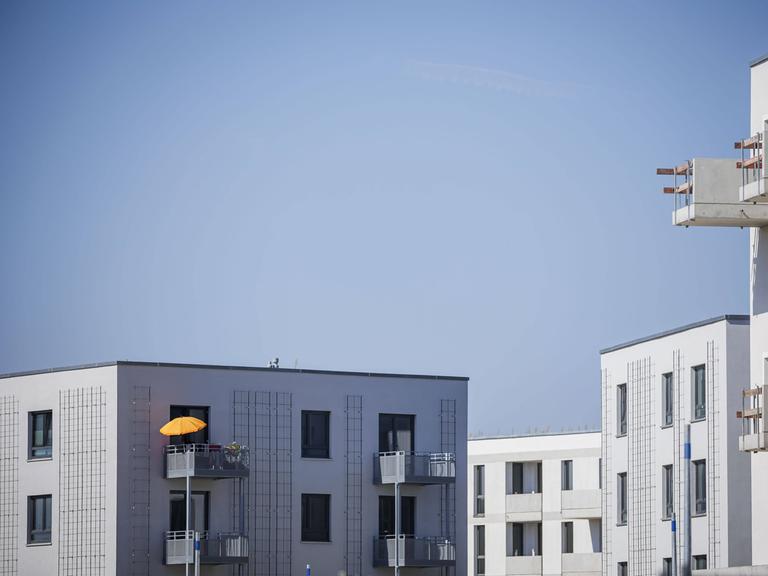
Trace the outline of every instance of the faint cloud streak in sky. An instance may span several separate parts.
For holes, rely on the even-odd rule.
[[[454,64],[443,64],[426,61],[410,60],[405,63],[406,72],[411,75],[422,79],[495,90],[525,96],[568,97],[572,97],[592,89],[588,86],[569,82],[543,80],[503,70],[474,66]]]

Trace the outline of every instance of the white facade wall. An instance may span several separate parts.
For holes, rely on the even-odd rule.
[[[209,442],[224,445],[241,436],[265,447],[261,451],[250,442],[250,478],[245,485],[249,500],[246,514],[252,564],[242,574],[303,574],[307,562],[316,574],[355,573],[346,555],[357,540],[361,546],[360,575],[391,574],[392,568],[373,568],[373,547],[379,524],[379,495],[393,495],[393,487],[373,484],[373,457],[379,446],[378,413],[412,414],[415,418],[415,450],[422,452],[456,452],[456,485],[402,485],[402,495],[416,497],[415,536],[451,537],[457,542],[454,574],[466,574],[466,470],[467,378],[435,377],[121,362],[106,366],[0,377],[0,525],[4,534],[0,546],[0,575],[74,575],[183,574],[183,566],[164,566],[164,533],[169,530],[170,490],[184,490],[185,479],[164,479],[164,447],[169,442],[158,430],[169,418],[171,405],[209,406]],[[210,491],[209,531],[213,533],[235,530],[239,513],[238,480],[192,478],[192,490]],[[301,493],[331,494],[330,543],[301,542]],[[330,459],[301,458],[301,410],[330,411]],[[37,494],[53,494],[52,544],[27,546],[26,497]],[[53,457],[48,461],[27,461],[27,420],[29,411],[53,410]],[[359,481],[348,474],[350,427],[347,411],[349,397],[359,397],[362,404],[359,447],[362,457]],[[62,522],[63,481],[74,496],[69,522]],[[361,489],[360,510],[350,512],[347,496],[357,481]],[[231,566],[202,566],[202,575],[232,574]],[[66,414],[76,414],[67,446],[62,443]],[[441,568],[407,568],[402,574],[437,574]],[[265,464],[283,470],[278,480]],[[96,389],[101,393],[96,402],[88,402]],[[281,490],[288,496],[276,499]]]
[[[475,526],[485,526],[485,574],[489,576],[522,575],[598,574],[600,570],[601,520],[599,479],[600,432],[471,439],[468,444],[468,480],[467,515],[469,519],[468,540],[468,574],[477,575],[475,540]],[[477,514],[475,492],[475,468],[484,465],[484,514]],[[573,553],[562,554],[562,522],[573,522]],[[573,462],[572,491],[561,491],[561,472],[564,459]],[[523,523],[523,556],[513,556],[513,523]],[[513,466],[515,462],[523,464],[523,494],[513,494]],[[539,492],[536,475],[540,464],[542,474]],[[537,539],[541,524],[541,542]]]
[[[764,228],[750,229],[750,297],[751,317],[750,382],[752,386],[768,384],[768,294],[768,229]],[[768,543],[768,491],[765,486],[768,475],[768,453],[758,453],[752,455],[752,469],[753,503],[754,509],[761,512],[752,516],[753,542]],[[763,131],[768,120],[768,59],[751,67],[751,104],[750,135]],[[752,561],[754,565],[768,565],[768,546],[755,545],[753,549]]]
[[[692,555],[706,555],[709,568],[746,565],[751,557],[750,516],[750,459],[738,451],[739,422],[734,417],[736,410],[741,408],[741,391],[748,383],[749,317],[732,316],[718,318],[625,345],[604,350],[601,354],[603,435],[603,519],[604,523],[603,574],[616,575],[619,562],[627,562],[630,576],[663,574],[663,558],[672,558],[671,523],[662,512],[662,466],[672,464],[674,475],[673,505],[678,521],[678,546],[682,546],[684,535],[689,528],[683,517],[684,487],[684,433],[687,423],[691,428],[691,459],[707,461],[707,512],[691,518]],[[703,419],[693,421],[693,369],[704,365],[706,376],[706,413]],[[671,372],[674,384],[672,426],[664,426],[662,376]],[[619,522],[617,485],[619,473],[627,473],[627,523]],[[627,392],[627,433],[619,434],[617,400],[619,385],[625,385]]]

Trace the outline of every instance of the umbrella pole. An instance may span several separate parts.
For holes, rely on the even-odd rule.
[[[189,543],[188,542],[189,538],[189,527],[190,505],[190,477],[188,472],[186,477],[186,481],[185,516],[185,542]],[[188,554],[185,554],[185,575],[189,576],[189,561]]]

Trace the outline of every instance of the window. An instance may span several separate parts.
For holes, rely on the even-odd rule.
[[[568,491],[573,489],[573,460],[563,460],[561,463],[561,490]]]
[[[561,526],[562,526],[562,553],[573,553],[573,522],[563,522]]]
[[[415,416],[411,415],[397,414],[379,414],[379,452],[391,452],[396,451],[413,452],[415,443],[414,440]]]
[[[189,529],[201,532],[209,530],[210,493],[206,491],[192,491],[190,499],[190,518]],[[182,531],[186,529],[186,495],[185,491],[174,490],[170,492],[170,531]]]
[[[507,523],[507,556],[540,556],[542,553],[542,526],[541,522],[515,522],[511,523]]]
[[[623,525],[627,523],[627,475],[626,472],[617,474],[617,509],[618,515],[616,524]]]
[[[302,494],[301,501],[301,540],[307,542],[330,542],[330,494]]]
[[[672,576],[672,558],[670,557],[666,557],[664,558],[663,559],[663,569],[662,576]]]
[[[480,516],[484,515],[484,465],[478,465],[474,467],[474,487],[475,505],[474,512],[475,516]]]
[[[302,450],[301,454],[302,458],[330,458],[329,439],[329,430],[330,412],[324,411],[302,411]]]
[[[598,477],[599,489],[601,489],[601,491],[603,487],[602,466],[602,458],[598,458]]]
[[[521,523],[512,523],[512,556],[521,556],[525,555],[523,547],[523,531],[524,525]]]
[[[626,435],[627,431],[627,395],[626,384],[621,384],[617,386],[617,435],[620,436]]]
[[[51,515],[52,503],[52,495],[28,496],[27,524],[28,528],[27,541],[28,544],[51,544],[51,533],[52,519]]]
[[[707,513],[707,506],[706,463],[705,459],[692,462],[694,473],[694,514],[699,515]]]
[[[627,566],[627,562],[618,562],[617,567],[617,576],[627,576],[628,574]]]
[[[706,416],[706,387],[705,366],[701,365],[692,368],[693,400],[693,420],[703,420]]]
[[[29,412],[29,459],[35,459],[52,458],[52,411]]]
[[[542,487],[542,467],[541,462],[511,462],[512,470],[512,494],[535,493],[541,493]]]
[[[673,419],[674,393],[672,373],[667,373],[662,375],[662,427],[671,426],[673,423]]]
[[[209,407],[172,405],[170,408],[170,420],[182,416],[189,416],[200,419],[208,424],[205,428],[197,432],[180,436],[170,436],[171,444],[207,444],[209,441],[209,432],[210,428],[209,415]]]
[[[475,576],[481,576],[485,574],[485,525],[475,526]]]
[[[662,467],[662,495],[663,499],[662,506],[662,519],[669,519],[672,517],[673,509],[674,483],[673,485],[673,465],[666,465]]]
[[[536,493],[542,493],[542,463],[537,461],[536,466]]]
[[[395,498],[392,496],[379,496],[379,535],[383,536],[395,534],[395,508],[394,510]],[[407,496],[401,496],[400,525],[400,534],[411,535],[415,535],[415,513],[416,501],[415,497]]]
[[[707,568],[707,555],[693,555],[693,570],[702,570]]]
[[[523,462],[512,462],[512,494],[523,494]]]

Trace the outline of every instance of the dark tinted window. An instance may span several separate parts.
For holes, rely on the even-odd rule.
[[[204,429],[197,432],[180,436],[172,436],[170,439],[172,444],[205,444],[209,443],[209,432],[210,428],[209,415],[209,408],[198,406],[187,406],[175,405],[170,407],[170,420],[182,416],[190,416],[201,420],[208,424]]]
[[[195,491],[191,493],[190,506],[190,520],[189,529],[201,532],[209,530],[208,516],[209,518],[209,492],[205,491]],[[170,491],[170,531],[181,531],[185,530],[186,508],[186,495],[185,491]]]
[[[330,412],[324,411],[302,411],[302,457],[307,458],[330,458],[329,441],[329,428]]]
[[[40,495],[28,497],[28,544],[42,544],[51,542],[51,532],[52,518],[51,514],[52,502],[52,495]]]
[[[30,442],[29,457],[33,459],[36,458],[50,458],[52,455],[52,446],[53,442],[52,435],[52,411],[31,412],[29,416],[30,436]]]
[[[301,516],[302,520],[301,531],[301,537],[302,541],[311,542],[326,542],[330,541],[330,495],[326,494],[302,494],[302,501]]]
[[[410,452],[414,452],[414,437],[415,419],[414,415],[398,414],[379,414],[379,452],[386,452],[399,451]]]
[[[379,535],[394,535],[395,531],[395,513],[394,506],[395,500],[393,496],[379,496]],[[401,496],[401,515],[400,520],[401,528],[400,533],[407,535],[415,535],[415,511],[416,501],[415,497],[405,496]]]

